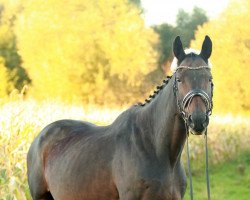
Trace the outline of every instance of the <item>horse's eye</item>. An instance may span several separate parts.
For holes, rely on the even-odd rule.
[[[176,78],[177,82],[181,82],[181,79],[178,77]]]

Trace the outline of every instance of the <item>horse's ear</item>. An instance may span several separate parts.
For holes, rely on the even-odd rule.
[[[211,55],[212,51],[212,42],[209,36],[206,36],[203,42],[201,51],[200,56],[201,56],[205,59],[207,60]]]
[[[183,59],[185,55],[185,54],[182,43],[180,37],[181,36],[177,36],[174,41],[173,44],[173,51],[174,55],[179,61]]]

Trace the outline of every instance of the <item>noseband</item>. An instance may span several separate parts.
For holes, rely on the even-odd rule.
[[[188,108],[192,100],[195,96],[200,96],[203,101],[205,102],[206,110],[206,115],[209,116],[211,115],[212,111],[212,100],[211,102],[209,95],[203,90],[199,89],[195,89],[188,92],[183,99],[181,103],[181,108],[180,108],[183,115],[186,121],[187,116],[188,117],[184,110],[186,107]]]
[[[201,98],[205,104],[206,108],[206,115],[207,117],[211,115],[212,113],[213,104],[212,100],[213,94],[213,84],[211,81],[211,99],[209,96],[204,90],[200,89],[194,89],[189,91],[184,97],[182,101],[180,101],[178,94],[178,89],[176,76],[175,75],[174,88],[173,86],[175,96],[176,96],[178,108],[185,122],[186,129],[187,133],[187,158],[190,183],[190,196],[191,200],[193,200],[193,196],[192,177],[190,161],[188,135],[188,127],[187,123],[188,117],[188,113],[185,112],[185,107],[189,108],[193,98],[196,96],[202,97]],[[208,162],[208,157],[207,136],[207,130],[206,128],[205,135],[205,148],[206,158],[205,156],[206,164],[206,172],[207,192],[207,196],[208,200],[210,200],[210,185],[209,181]],[[182,69],[194,70],[205,69],[212,69],[208,66],[201,66],[197,67],[185,66],[180,66],[175,70]]]

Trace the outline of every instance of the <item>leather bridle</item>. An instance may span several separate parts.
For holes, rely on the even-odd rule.
[[[211,80],[211,99],[209,96],[204,90],[200,89],[195,89],[191,90],[186,94],[182,100],[180,100],[178,93],[178,86],[177,82],[176,73],[175,73],[174,77],[174,79],[175,77],[173,90],[177,100],[177,105],[180,112],[185,122],[186,131],[187,137],[187,146],[186,144],[187,150],[187,158],[189,175],[190,189],[190,196],[191,200],[193,200],[193,196],[192,175],[190,162],[189,147],[188,137],[189,135],[188,121],[188,117],[189,117],[187,112],[185,112],[185,108],[189,108],[190,104],[191,104],[192,100],[195,96],[199,96],[204,101],[206,108],[206,115],[207,119],[212,113],[213,105],[212,96],[213,98],[213,83]],[[205,134],[205,146],[206,174],[207,194],[207,199],[210,200],[210,184],[209,180],[208,161],[208,156],[207,135],[207,129],[206,127]],[[188,66],[181,66],[177,67],[176,71],[180,69],[194,70],[205,69],[211,69],[211,67],[207,66],[200,66],[196,67]]]
[[[206,114],[208,118],[212,113],[213,105],[212,96],[213,98],[213,84],[211,81],[211,99],[209,96],[204,90],[200,89],[195,89],[191,90],[186,94],[182,100],[180,100],[178,93],[179,93],[179,89],[178,88],[176,75],[175,73],[174,88],[173,86],[175,96],[176,96],[177,101],[177,105],[180,112],[185,122],[187,122],[188,118],[188,113],[185,112],[185,108],[189,106],[192,100],[195,96],[200,96],[203,101],[204,101],[206,108]],[[176,71],[180,69],[196,70],[203,69],[212,69],[208,66],[191,67],[189,66],[181,66],[177,67]]]

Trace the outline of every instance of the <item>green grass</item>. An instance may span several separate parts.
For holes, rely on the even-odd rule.
[[[250,150],[239,154],[236,159],[224,162],[219,164],[213,165],[210,168],[210,175],[211,199],[216,200],[250,200]],[[201,200],[206,200],[207,198],[205,174],[205,170],[195,170],[193,177],[193,185],[194,199]],[[185,196],[184,200],[190,200],[189,190],[188,186]]]

